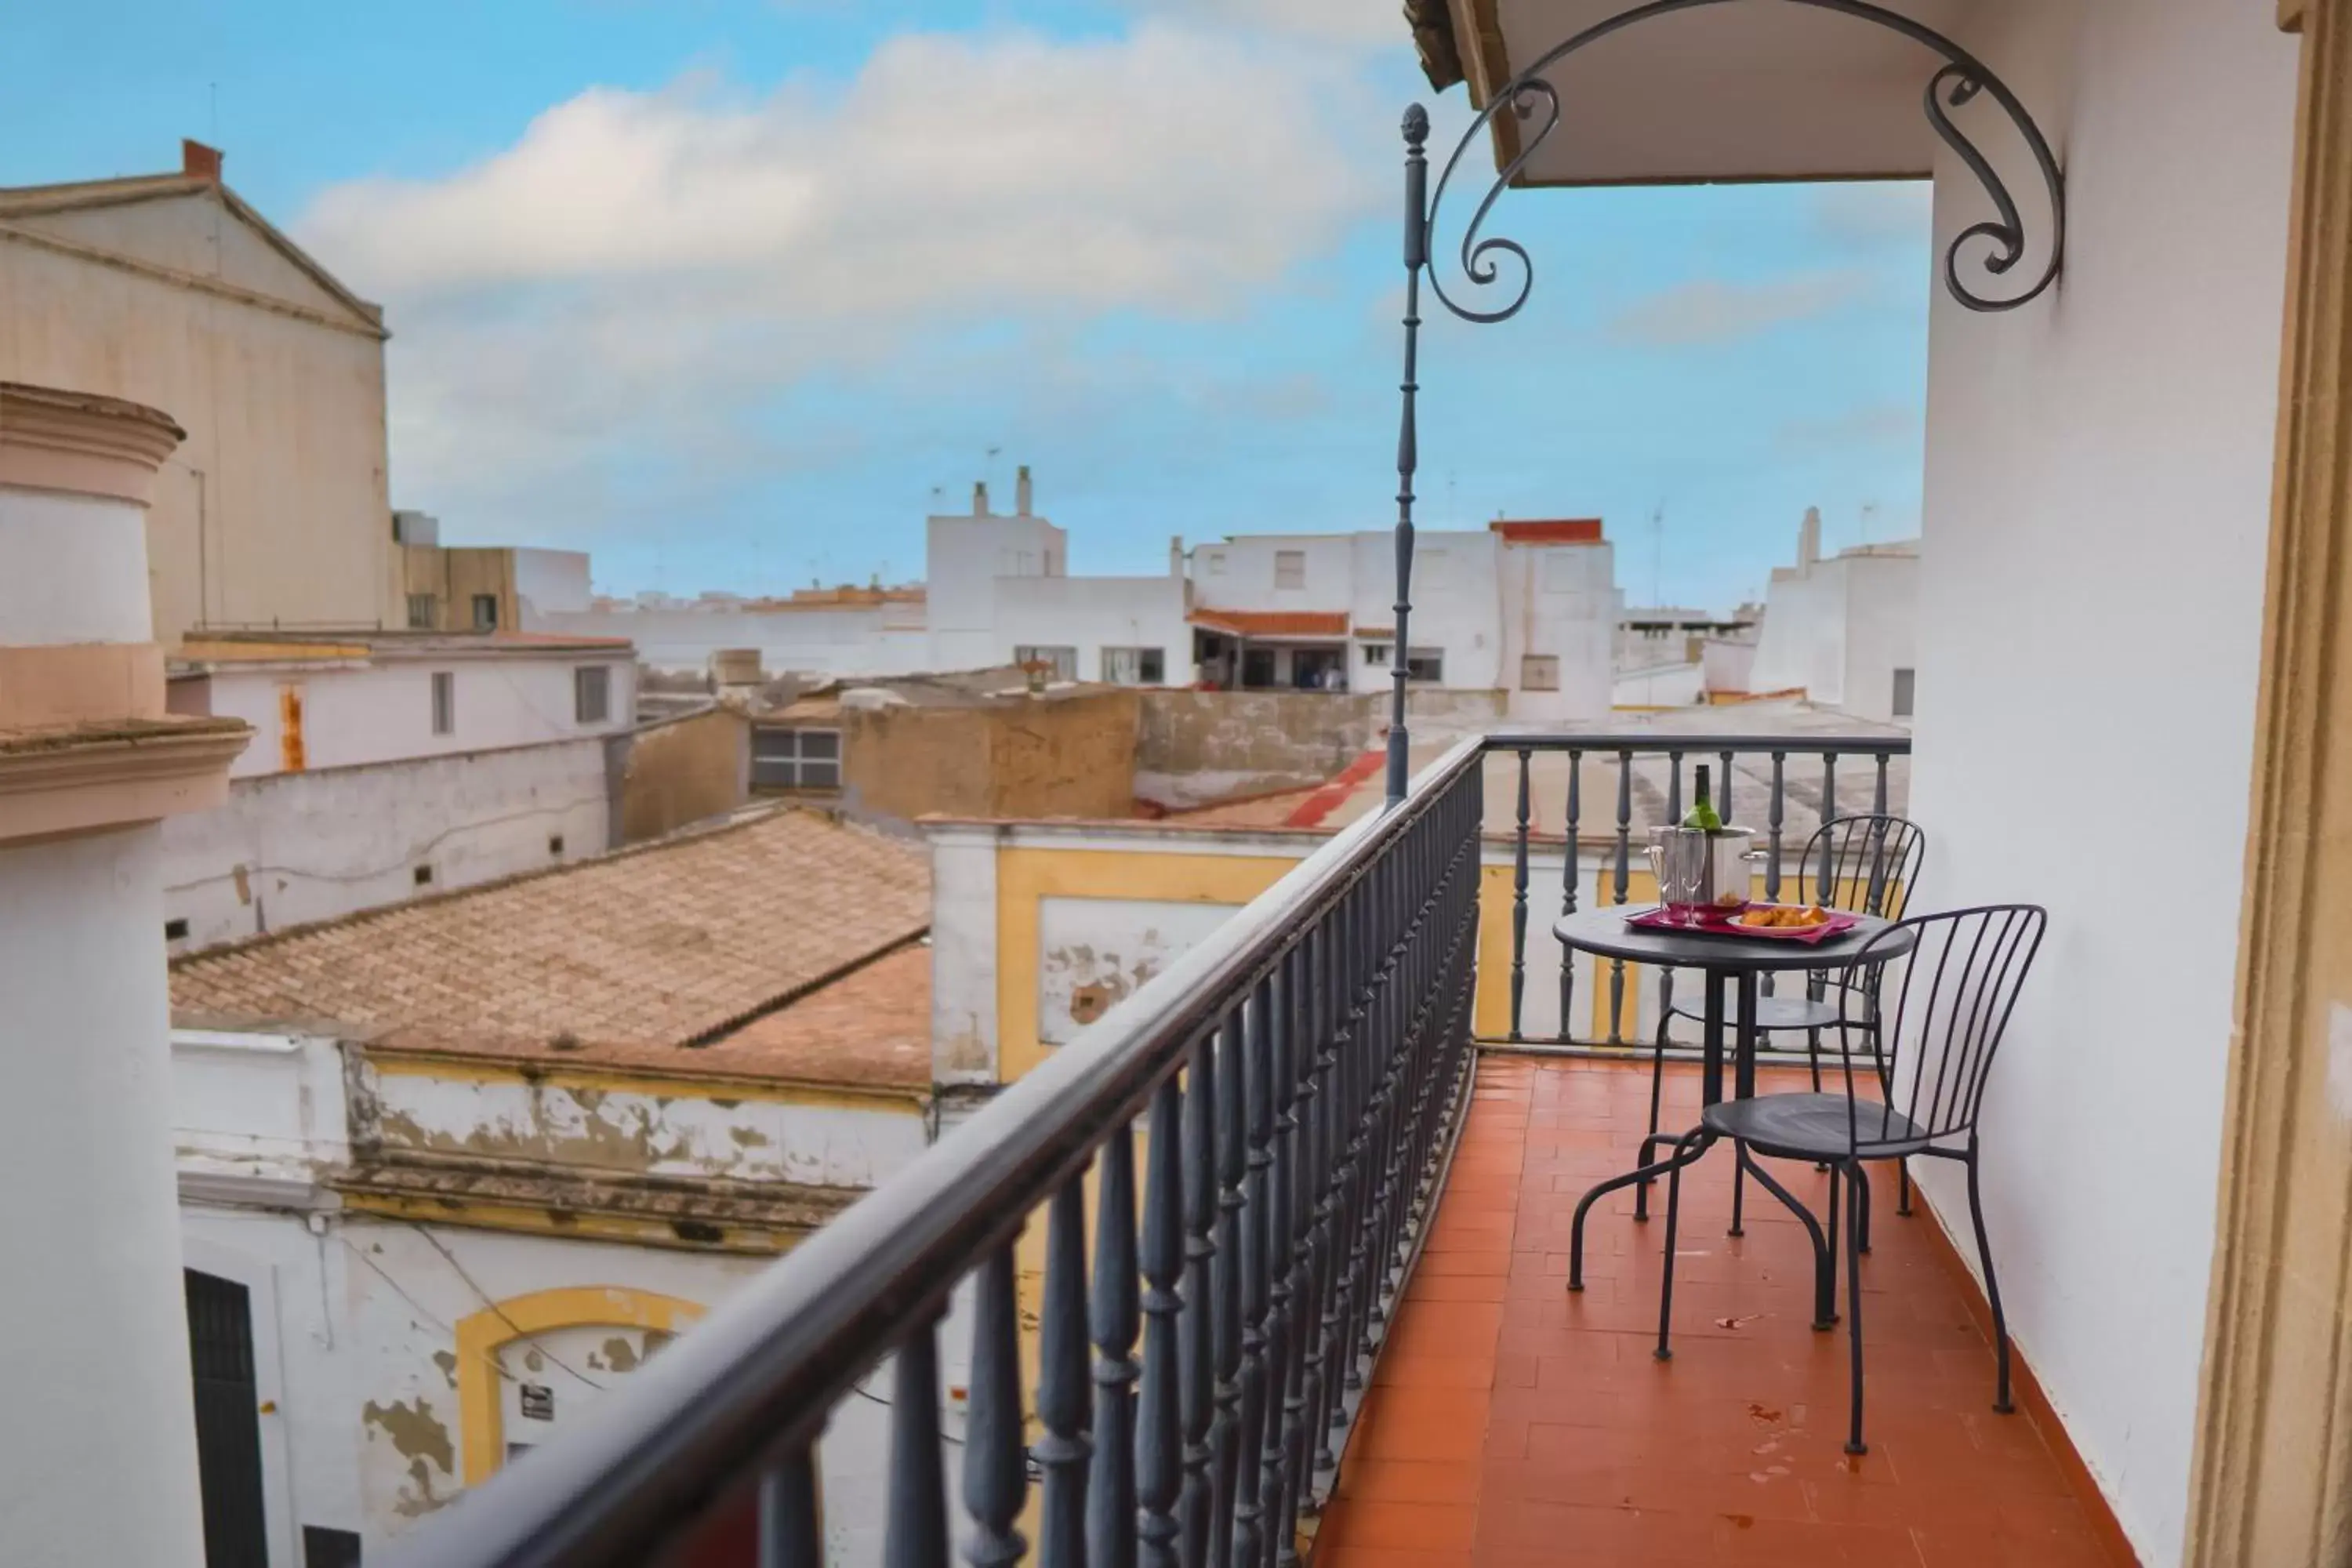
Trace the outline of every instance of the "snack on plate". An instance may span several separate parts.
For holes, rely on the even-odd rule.
[[[1781,929],[1805,929],[1825,923],[1830,917],[1825,910],[1817,906],[1779,906],[1760,905],[1751,907],[1741,919],[1741,923],[1759,928]]]

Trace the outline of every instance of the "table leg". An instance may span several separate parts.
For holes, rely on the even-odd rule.
[[[1825,1233],[1820,1220],[1742,1146],[1736,1153],[1739,1165],[1754,1174],[1758,1182],[1804,1223],[1816,1255],[1816,1312],[1813,1329],[1826,1331],[1838,1321],[1835,1301],[1833,1233]]]
[[[1706,971],[1704,1012],[1703,1105],[1712,1106],[1720,1102],[1723,1097],[1726,977],[1720,971]]]
[[[1757,1053],[1760,1035],[1757,1024],[1759,988],[1757,975],[1752,972],[1742,972],[1738,978],[1739,1026],[1735,1074],[1736,1094],[1742,1099],[1752,1098],[1756,1092]],[[1744,1178],[1749,1163],[1744,1143],[1736,1147],[1730,1225],[1727,1234],[1735,1238],[1744,1236]]]
[[[1688,1134],[1660,1134],[1653,1142],[1678,1145],[1675,1154],[1664,1160],[1642,1164],[1626,1173],[1605,1179],[1587,1191],[1579,1202],[1572,1219],[1568,1290],[1582,1290],[1581,1265],[1584,1227],[1590,1209],[1601,1197],[1613,1191],[1652,1180],[1696,1162],[1716,1142],[1714,1133],[1696,1130]]]

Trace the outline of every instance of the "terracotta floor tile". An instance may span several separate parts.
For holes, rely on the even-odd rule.
[[[1778,1568],[2107,1567],[2090,1520],[2041,1435],[2027,1419],[1990,1413],[1993,1357],[1924,1224],[1894,1215],[1892,1172],[1873,1185],[1873,1249],[1859,1270],[1868,1373],[1870,1454],[1847,1457],[1848,1340],[1844,1329],[1813,1330],[1814,1252],[1802,1222],[1752,1182],[1745,1196],[1745,1236],[1729,1237],[1731,1160],[1717,1152],[1685,1173],[1675,1259],[1672,1361],[1654,1360],[1664,1254],[1663,1184],[1647,1224],[1634,1222],[1631,1189],[1596,1202],[1584,1232],[1584,1291],[1566,1291],[1573,1209],[1592,1183],[1628,1168],[1649,1118],[1647,1064],[1487,1061],[1466,1132],[1351,1440],[1317,1568]],[[1670,1072],[1662,1124],[1685,1127],[1696,1120],[1696,1073]],[[1826,1205],[1826,1178],[1808,1166],[1779,1163],[1773,1173],[1817,1214]],[[1841,1256],[1839,1311],[1848,1310]]]
[[[1360,1491],[1348,1500],[1334,1521],[1329,1544],[1342,1552],[1357,1543],[1381,1550],[1407,1550],[1426,1553],[1469,1552],[1475,1531],[1475,1504],[1469,1500],[1404,1500]]]

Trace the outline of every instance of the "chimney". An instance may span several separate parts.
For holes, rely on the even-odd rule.
[[[1801,529],[1798,551],[1798,567],[1801,572],[1808,570],[1819,562],[1821,539],[1821,517],[1818,506],[1807,509]]]
[[[1025,464],[1018,467],[1016,474],[1016,514],[1024,519],[1032,515],[1033,489],[1030,468]]]
[[[984,517],[990,515],[986,481],[976,481],[973,488],[972,516],[977,517]]]
[[[1171,576],[1180,577],[1185,575],[1185,555],[1181,535],[1171,535],[1170,550],[1170,569]]]
[[[215,185],[222,184],[222,170],[225,155],[220,150],[193,140],[183,138],[183,175],[204,179]]]

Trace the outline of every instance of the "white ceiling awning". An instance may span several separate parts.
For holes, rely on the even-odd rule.
[[[1517,183],[1538,186],[1922,177],[1931,172],[1937,138],[1921,105],[1927,83],[1946,63],[1933,49],[1867,19],[1790,0],[1699,0],[1685,8],[1648,16],[1579,47],[1541,75],[1559,93],[1560,124],[1534,152]],[[1477,107],[1558,45],[1637,7],[1633,0],[1423,0],[1415,34],[1433,85],[1449,86],[1457,68]],[[1950,37],[1972,10],[1969,0],[1889,0],[1885,10]],[[1507,106],[1491,121],[1496,169],[1507,166],[1522,151],[1522,120]]]

